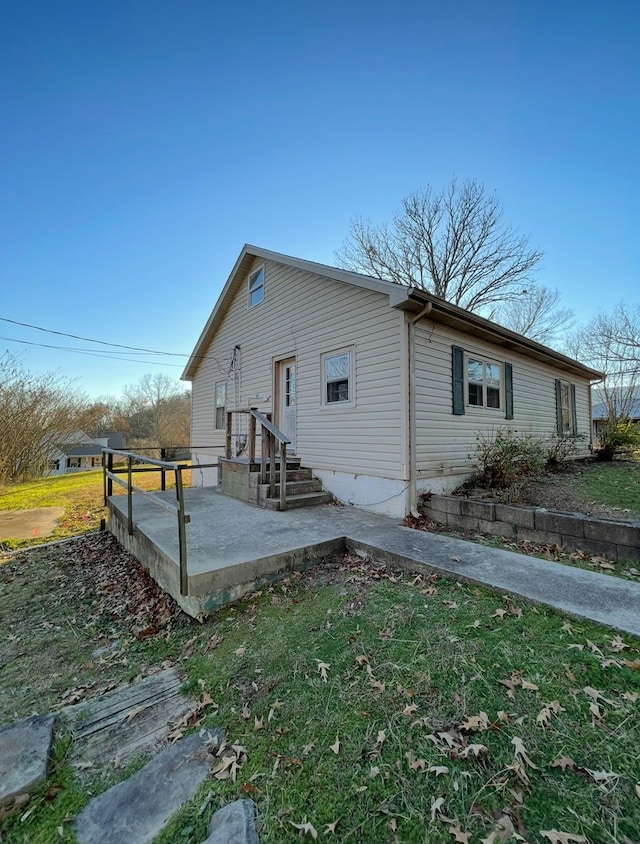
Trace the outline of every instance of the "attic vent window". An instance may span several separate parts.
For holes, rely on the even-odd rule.
[[[264,267],[261,268],[250,274],[248,287],[249,293],[249,307],[253,307],[261,303],[264,298]]]

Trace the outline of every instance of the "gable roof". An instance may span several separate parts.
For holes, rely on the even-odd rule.
[[[507,349],[517,351],[579,377],[597,380],[603,378],[601,373],[551,349],[419,288],[413,288],[339,268],[282,254],[245,243],[181,376],[182,380],[191,380],[216,333],[238,290],[246,280],[250,269],[256,258],[267,260],[306,272],[388,296],[390,306],[417,314],[429,305],[428,319],[444,324]]]

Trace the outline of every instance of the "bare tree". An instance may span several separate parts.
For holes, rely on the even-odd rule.
[[[123,391],[124,397],[124,412],[128,419],[133,447],[154,447],[187,445],[189,441],[190,419],[190,394],[181,383],[162,373],[145,374],[136,384],[126,386]]]
[[[575,356],[580,358],[605,374],[605,379],[601,389],[607,409],[608,418],[612,422],[629,419],[635,399],[639,398],[640,384],[640,304],[628,306],[620,302],[611,313],[601,313],[587,325],[580,329],[570,342],[571,349]]]
[[[574,322],[574,310],[562,307],[559,291],[542,286],[532,286],[524,295],[506,302],[498,308],[495,318],[497,322],[524,336],[543,344],[556,347],[563,346],[567,332],[572,329]]]
[[[50,452],[60,435],[75,430],[87,405],[84,395],[74,390],[71,382],[56,373],[36,375],[25,371],[14,356],[6,353],[0,357],[0,485],[42,476],[47,466]]]
[[[501,206],[495,194],[487,194],[483,185],[471,179],[460,187],[454,179],[447,188],[437,192],[428,186],[404,198],[401,209],[389,224],[375,225],[361,218],[354,221],[347,239],[335,255],[342,266],[374,277],[424,289],[448,301],[491,318],[504,303],[526,295],[532,282],[532,274],[542,258],[541,252],[530,248],[529,239],[503,223]]]

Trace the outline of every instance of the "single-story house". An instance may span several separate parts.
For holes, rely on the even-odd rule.
[[[578,435],[579,454],[588,455],[591,449],[591,382],[600,379],[600,372],[424,291],[245,244],[181,376],[192,383],[192,463],[211,464],[224,448],[226,411],[252,407],[273,415],[274,422],[292,443],[288,446],[339,501],[400,517],[415,508],[420,493],[453,491],[472,471],[476,440],[505,427],[541,437]],[[193,470],[191,484],[216,485],[216,469]]]
[[[50,436],[46,448],[47,466],[43,475],[48,476],[66,474],[100,468],[103,464],[103,451],[104,447],[119,449],[123,449],[123,435],[118,432],[102,433],[92,437],[80,430],[68,433],[55,433]]]
[[[603,426],[609,419],[609,406],[605,401],[594,403],[592,413],[595,440],[599,432]],[[635,423],[640,423],[640,396],[637,396],[629,402],[625,403],[624,412],[628,421]],[[619,401],[615,401],[615,413],[619,418],[624,409]]]

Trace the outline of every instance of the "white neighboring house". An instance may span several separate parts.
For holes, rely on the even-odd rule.
[[[50,445],[46,446],[48,466],[43,476],[59,475],[101,468],[103,464],[103,448],[107,447],[119,449],[123,448],[123,438],[121,433],[107,433],[91,437],[80,430],[65,434],[55,434],[50,437]]]
[[[213,463],[224,451],[226,410],[253,408],[272,414],[275,423],[291,442],[290,448],[340,501],[399,517],[414,509],[420,492],[450,492],[471,474],[476,438],[506,427],[541,437],[579,435],[580,455],[591,453],[591,381],[600,379],[600,373],[559,353],[419,289],[404,286],[247,245],[242,250],[181,376],[192,383],[192,485],[216,485],[217,469],[194,469],[198,463]]]

